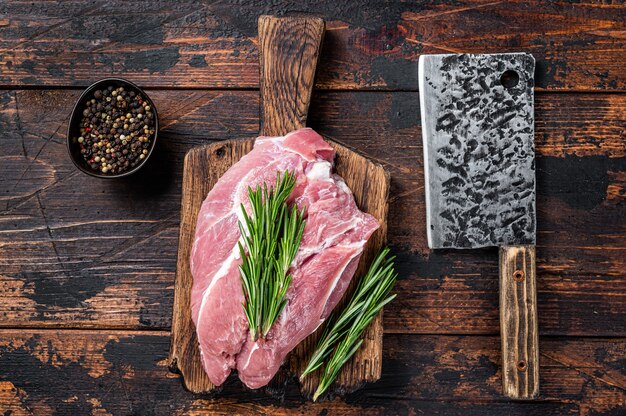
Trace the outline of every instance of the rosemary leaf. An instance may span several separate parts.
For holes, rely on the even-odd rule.
[[[314,401],[329,388],[338,375],[342,367],[358,350],[362,344],[362,334],[381,309],[397,296],[389,294],[395,283],[397,275],[393,267],[394,256],[387,258],[390,249],[385,248],[377,256],[371,265],[367,273],[361,280],[355,292],[346,307],[331,322],[325,329],[307,366],[301,375],[301,379],[320,368],[324,365],[324,361],[330,357],[323,370],[320,378],[320,382],[313,398]]]
[[[291,281],[289,269],[300,245],[305,223],[303,210],[299,212],[295,204],[290,210],[286,202],[295,185],[295,175],[287,171],[282,175],[277,171],[275,186],[270,187],[265,183],[254,188],[248,187],[248,193],[251,210],[250,214],[241,206],[243,221],[238,222],[242,238],[238,245],[243,264],[239,267],[244,295],[243,307],[249,324],[251,339],[256,340],[259,336],[265,337],[287,303],[285,296]]]

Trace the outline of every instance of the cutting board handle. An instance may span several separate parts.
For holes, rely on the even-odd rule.
[[[274,136],[282,135],[305,126],[309,105],[314,84],[315,74],[325,28],[323,19],[311,16],[292,16],[280,17],[264,15],[258,19],[260,58],[261,129],[261,135]]]
[[[500,324],[501,328],[503,388],[505,396],[515,399],[531,399],[537,397],[539,390],[539,362],[536,283],[535,246],[506,246],[500,248]]]

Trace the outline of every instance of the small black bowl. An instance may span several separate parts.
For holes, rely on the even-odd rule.
[[[95,177],[108,179],[128,176],[138,171],[141,167],[145,165],[154,150],[158,134],[159,126],[158,116],[156,107],[148,95],[140,88],[131,82],[120,78],[106,78],[98,81],[89,86],[81,95],[77,101],[72,111],[68,127],[67,138],[67,147],[70,157],[77,168],[87,174]],[[91,168],[80,153],[80,148],[78,143],[73,143],[73,138],[80,137],[80,124],[83,115],[82,113],[85,103],[89,100],[93,98],[94,91],[106,88],[111,85],[113,88],[124,87],[125,90],[134,92],[141,95],[148,102],[152,109],[154,116],[155,132],[152,136],[148,153],[141,163],[127,171],[115,174],[102,173]]]

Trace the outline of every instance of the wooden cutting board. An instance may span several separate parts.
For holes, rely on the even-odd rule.
[[[300,16],[284,17],[260,16],[259,21],[259,42],[261,66],[261,135],[282,135],[298,128],[304,127],[314,81],[315,70],[324,31],[323,19]],[[189,265],[189,260],[195,232],[197,216],[204,198],[223,174],[254,146],[254,138],[222,141],[190,150],[185,157],[178,256],[171,338],[170,368],[181,374],[186,388],[194,393],[209,392],[215,389],[202,368],[195,330],[191,317],[190,300],[193,281]],[[389,176],[382,167],[342,145],[328,140],[337,152],[335,163],[336,173],[342,176],[352,191],[360,209],[374,216],[381,225],[367,243],[354,278],[347,293],[352,294],[358,281],[386,240],[389,185]],[[381,376],[382,358],[382,312],[370,325],[365,335],[365,340],[360,350],[343,369],[335,386],[335,391],[344,392],[353,391],[364,383],[378,380]],[[322,328],[297,347],[289,356],[283,368],[275,378],[281,381],[292,375],[299,375],[308,361]],[[318,384],[318,373],[306,378],[301,388],[303,395],[310,397]],[[338,307],[345,303],[345,296]]]

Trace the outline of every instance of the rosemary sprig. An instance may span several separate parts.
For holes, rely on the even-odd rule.
[[[270,187],[265,183],[254,188],[249,187],[248,192],[251,209],[250,215],[241,204],[243,220],[239,224],[243,242],[238,243],[243,264],[239,267],[245,300],[243,306],[249,324],[251,337],[254,341],[260,336],[265,337],[286,304],[285,296],[291,281],[288,271],[300,244],[304,228],[304,208],[300,213],[295,205],[290,210],[285,202],[295,187],[295,175],[287,171],[282,175],[277,171],[275,187]]]
[[[388,295],[396,282],[397,275],[393,266],[394,257],[386,258],[390,250],[386,247],[377,256],[370,267],[367,274],[363,277],[348,304],[333,322],[326,327],[307,366],[301,375],[300,379],[320,368],[328,357],[331,357],[323,370],[318,387],[313,397],[314,401],[329,388],[338,375],[342,367],[356,352],[361,346],[363,341],[361,337],[364,331],[380,310],[397,295]]]

